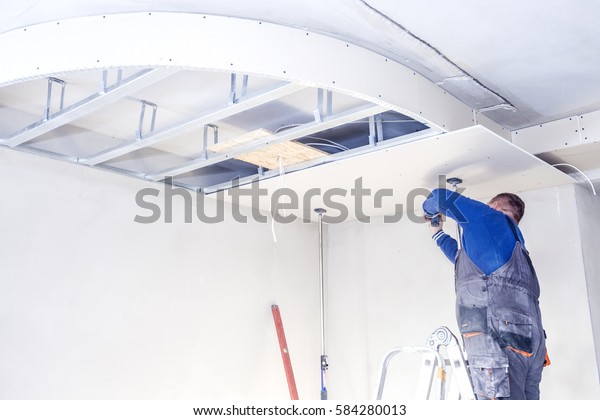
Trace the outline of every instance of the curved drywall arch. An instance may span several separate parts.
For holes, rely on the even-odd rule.
[[[125,67],[173,67],[255,74],[343,92],[380,104],[410,116],[442,131],[451,131],[475,124],[472,110],[431,82],[400,64],[363,48],[329,37],[293,28],[257,21],[199,14],[179,13],[153,13],[147,12],[83,17],[45,23],[18,29],[0,35],[0,53],[5,60],[0,72],[0,86],[36,78],[89,69]]]

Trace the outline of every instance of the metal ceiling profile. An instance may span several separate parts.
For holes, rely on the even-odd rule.
[[[196,191],[210,192],[255,181],[376,150],[381,145],[388,146],[440,134],[446,125],[442,120],[433,125],[423,114],[445,115],[449,129],[453,125],[446,109],[432,108],[420,96],[430,91],[451,104],[466,122],[471,113],[452,98],[443,98],[443,91],[411,71],[402,68],[410,82],[395,95],[411,104],[412,112],[401,112],[408,108],[387,95],[394,90],[373,76],[375,69],[382,67],[400,76],[384,57],[328,37],[261,22],[198,15],[136,13],[132,14],[79,18],[12,31],[0,37],[0,50],[10,57],[19,45],[29,50],[23,61],[15,62],[0,72],[0,145],[153,181],[164,181]],[[142,23],[141,33],[155,35],[157,27],[179,28],[188,35],[199,28],[198,39],[222,39],[227,45],[197,44],[205,49],[199,52],[190,46],[173,47],[172,39],[164,36],[148,40],[152,48],[142,48],[144,54],[132,60],[129,54],[134,46],[124,41],[130,28]],[[250,54],[243,44],[234,49],[222,35],[232,25],[252,45],[270,40],[269,54],[279,51],[281,62],[267,64],[259,53]],[[289,46],[295,44],[303,50],[312,50],[325,61],[316,67],[289,53]],[[65,43],[65,48],[50,53],[31,42],[43,38]],[[256,163],[266,160],[247,158],[248,154],[266,156],[280,165]],[[83,44],[77,34],[94,26],[91,36]],[[268,134],[243,141],[239,140],[258,131]],[[302,151],[291,159],[289,150],[291,146]],[[353,47],[353,55],[342,54]],[[331,51],[339,53],[333,62]],[[369,63],[359,68],[356,62]]]
[[[239,178],[270,177],[281,170],[272,166],[261,166],[242,158],[247,153],[268,153],[276,145],[286,143],[309,150],[307,161],[282,158],[282,164],[308,167],[325,161],[313,159],[331,156],[336,160],[358,147],[376,144],[391,137],[396,137],[427,129],[425,125],[378,105],[317,88],[310,88],[294,83],[244,76],[244,88],[240,90],[236,83],[237,74],[206,74],[200,71],[191,72],[153,69],[139,70],[124,79],[120,69],[117,83],[106,86],[108,70],[96,71],[96,84],[103,84],[102,90],[65,107],[65,98],[69,96],[71,85],[91,89],[94,83],[93,73],[87,72],[84,82],[78,74],[71,82],[69,73],[61,79],[48,77],[46,95],[39,91],[36,97],[33,91],[42,81],[25,82],[4,88],[8,97],[15,89],[32,92],[20,106],[24,110],[46,103],[41,119],[2,137],[1,144],[15,149],[43,154],[155,181],[173,178],[170,182],[195,191],[225,184]],[[227,77],[232,80],[230,90],[212,88],[215,103],[221,102],[223,106],[203,107],[202,101],[195,102],[196,90],[183,95],[184,89],[165,89],[175,93],[181,107],[184,101],[186,110],[199,110],[191,115],[168,124],[160,125],[163,110],[160,104],[172,100],[166,96],[161,97],[162,101],[154,98],[156,86],[176,78],[222,80]],[[266,127],[271,130],[261,137],[240,143],[239,138]],[[111,121],[117,124],[99,133],[97,121]],[[101,137],[91,144],[90,132]],[[16,120],[31,117],[24,111]],[[126,138],[125,124],[132,132]],[[145,91],[152,94],[152,100],[146,99]],[[341,111],[334,113],[333,108],[339,104]],[[119,130],[118,134],[110,136],[111,130]],[[261,87],[253,90],[253,84]]]

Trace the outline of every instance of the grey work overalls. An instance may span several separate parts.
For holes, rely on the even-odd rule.
[[[508,398],[513,399],[539,399],[539,385],[546,356],[545,335],[542,325],[538,300],[540,293],[539,283],[527,251],[520,242],[511,221],[507,220],[517,240],[510,260],[491,274],[487,276],[476,266],[462,249],[458,251],[455,267],[456,309],[459,329],[462,334],[475,394],[478,399]]]

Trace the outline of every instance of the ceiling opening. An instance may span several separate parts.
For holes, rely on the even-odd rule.
[[[431,133],[426,124],[394,111],[349,94],[259,76],[213,71],[140,68],[77,71],[13,84],[0,88],[0,140],[4,146],[156,181],[165,180],[189,189],[208,192],[227,187],[234,180],[243,183],[330,162],[374,150],[380,144],[405,140],[419,133]]]

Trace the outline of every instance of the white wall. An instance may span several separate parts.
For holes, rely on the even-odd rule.
[[[582,233],[586,228],[578,216],[577,186],[560,188],[543,190],[522,194],[527,206],[522,228],[526,237],[527,245],[536,268],[542,290],[540,301],[544,324],[548,337],[547,345],[552,365],[544,371],[541,389],[543,399],[600,399],[600,388],[586,283],[586,267],[584,266]]]
[[[139,224],[132,221],[136,215],[149,215],[134,204],[137,190],[158,185],[0,148],[0,195],[2,199],[0,228],[0,399],[289,399],[289,395],[271,312],[271,304],[280,305],[300,398],[319,399],[319,361],[318,238],[315,224],[276,225],[277,243],[272,238],[270,224],[252,222],[244,224],[230,220],[219,224],[183,223],[183,200],[176,202],[174,223]]]
[[[423,345],[426,337],[438,326],[445,325],[455,332],[453,267],[431,240],[428,227],[405,219],[395,224],[384,224],[379,218],[368,224],[356,222],[328,226],[328,318],[330,365],[329,383],[331,398],[371,398],[375,395],[380,363],[388,350],[400,345]],[[600,399],[600,390],[586,285],[586,273],[584,269],[575,188],[568,186],[520,194],[527,204],[526,215],[521,226],[541,283],[542,293],[540,301],[552,365],[545,370],[541,390],[543,399]],[[400,356],[392,362],[383,398],[413,398],[420,356]],[[456,229],[448,223],[446,231],[453,233]]]
[[[578,211],[578,216],[581,228],[581,241],[586,275],[589,304],[591,315],[595,346],[599,350],[595,353],[598,365],[600,368],[600,260],[597,253],[600,249],[600,226],[598,219],[600,212],[600,198],[592,193],[592,189],[585,187],[580,187],[576,189],[576,195]]]
[[[155,184],[8,150],[1,151],[0,289],[0,399],[289,399],[270,308],[272,303],[280,304],[301,399],[319,399],[319,366],[318,247],[316,226],[304,224],[276,225],[277,243],[272,240],[270,224],[226,222],[217,224],[183,223],[182,201],[177,201],[175,223],[138,224],[132,218],[148,214],[135,205],[135,192]],[[437,326],[447,325],[455,332],[453,268],[431,240],[428,229],[405,218],[397,224],[384,224],[382,219],[325,226],[326,249],[328,390],[330,399],[372,399],[381,360],[387,351],[396,345],[420,345]],[[543,399],[600,399],[590,308],[597,318],[598,286],[595,253],[598,237],[593,227],[599,200],[580,187],[560,187],[526,193],[527,213],[522,226],[542,287],[541,302],[552,366],[546,369],[541,387]],[[420,357],[408,356],[391,367],[385,398],[412,397]]]

